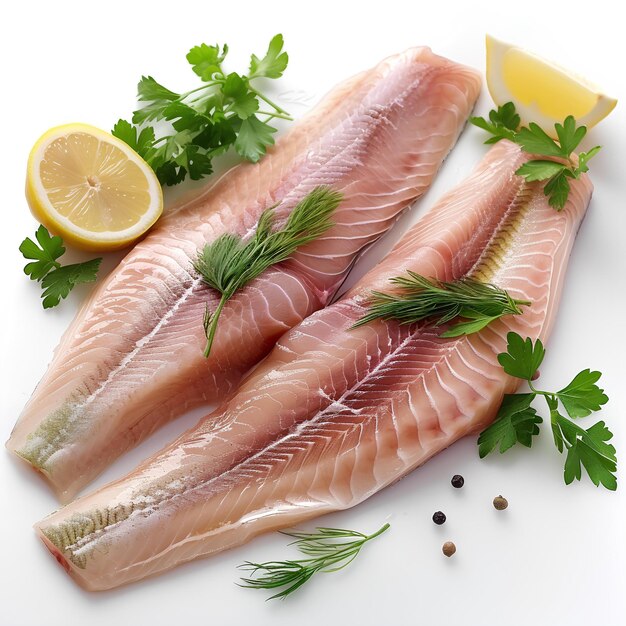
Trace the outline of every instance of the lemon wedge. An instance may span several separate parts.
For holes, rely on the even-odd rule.
[[[607,116],[617,104],[617,100],[606,96],[595,85],[565,69],[528,51],[501,41],[486,35],[486,76],[489,91],[496,105],[502,105],[512,100],[520,116],[522,125],[528,125],[531,121],[538,123],[548,134],[554,134],[554,126],[556,122],[562,123],[568,115],[574,115],[578,126],[584,125],[590,128]]]
[[[74,123],[50,129],[36,142],[29,156],[27,168],[26,194],[29,205],[35,217],[51,231],[62,236],[65,241],[83,249],[103,251],[121,248],[135,241],[153,225],[162,213],[163,205],[162,189],[154,172],[146,162],[125,143],[106,132],[85,124]]]

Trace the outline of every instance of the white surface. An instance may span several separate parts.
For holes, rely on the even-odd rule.
[[[562,304],[542,374],[543,386],[559,385],[585,366],[603,370],[603,384],[611,400],[601,415],[613,429],[618,453],[626,455],[624,271],[626,267],[623,161],[626,136],[623,22],[609,2],[482,3],[478,2],[271,2],[184,2],[26,3],[12,3],[12,14],[4,13],[1,28],[3,148],[3,244],[0,248],[3,278],[0,438],[4,439],[45,368],[55,345],[89,288],[79,289],[56,310],[41,310],[38,287],[25,278],[17,245],[36,228],[22,195],[26,157],[34,140],[51,125],[80,120],[106,129],[134,108],[135,85],[141,74],[151,74],[168,86],[183,90],[196,81],[184,58],[187,49],[200,42],[227,42],[232,49],[229,68],[245,68],[249,52],[261,53],[274,32],[284,33],[291,64],[277,91],[298,116],[333,84],[410,45],[428,44],[437,52],[484,69],[484,31],[516,42],[579,71],[622,100],[610,118],[592,132],[586,147],[600,143],[605,147],[591,165],[596,191],[573,253]],[[340,624],[442,624],[446,626],[622,624],[626,606],[625,485],[616,494],[595,488],[588,480],[566,487],[562,480],[562,462],[545,431],[535,447],[479,461],[474,440],[461,441],[407,478],[354,509],[320,519],[320,523],[372,531],[388,520],[393,527],[343,572],[320,576],[285,602],[264,603],[265,593],[237,588],[237,564],[247,559],[283,558],[291,554],[280,535],[267,536],[238,549],[121,590],[95,595],[81,591],[63,572],[36,539],[30,525],[57,506],[43,482],[0,452],[3,556],[0,562],[0,625],[123,624]],[[468,127],[431,190],[380,245],[363,258],[353,275],[361,275],[441,193],[463,178],[484,152],[482,132]],[[202,410],[171,425],[111,468],[98,484],[129,471],[144,455],[165,443],[201,414]],[[490,500],[501,492],[511,501],[507,512],[495,512]],[[459,552],[449,561],[441,555],[441,543],[454,539]],[[439,508],[449,516],[446,525],[437,528],[429,518]],[[455,491],[448,483],[454,472],[465,475],[466,487]],[[491,107],[485,90],[477,108],[482,114]],[[109,256],[104,267],[108,272],[119,257]]]

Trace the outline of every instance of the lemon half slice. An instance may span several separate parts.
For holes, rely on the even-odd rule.
[[[606,96],[600,89],[586,80],[551,62],[523,49],[498,40],[487,34],[486,39],[486,76],[489,91],[496,105],[502,105],[509,101],[513,101],[519,114],[523,125],[528,125],[531,121],[539,124],[548,134],[554,134],[554,123],[563,121],[568,115],[573,115],[578,125],[584,125],[590,128],[607,116],[617,104],[617,100]]]
[[[102,130],[85,124],[74,123],[49,129],[35,144],[28,159],[26,189],[27,200],[35,217],[53,232],[62,236],[67,242],[84,249],[102,251],[120,248],[132,243],[148,230],[161,215],[163,207],[162,189],[154,172],[146,162],[125,143]]]

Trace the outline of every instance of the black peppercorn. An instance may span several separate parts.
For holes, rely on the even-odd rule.
[[[438,511],[433,514],[432,518],[434,523],[438,525],[442,525],[446,520],[446,516],[443,512],[439,511]]]
[[[451,480],[451,483],[454,488],[462,488],[464,484],[464,478],[460,475],[454,475]]]

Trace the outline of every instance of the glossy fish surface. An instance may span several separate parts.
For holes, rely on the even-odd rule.
[[[401,240],[387,257],[336,303],[313,314],[282,337],[267,358],[245,379],[236,393],[190,430],[127,476],[73,502],[35,525],[44,543],[80,585],[91,590],[108,589],[163,572],[179,564],[241,544],[263,532],[289,527],[323,514],[352,507],[396,481],[463,436],[478,432],[493,420],[505,394],[514,391],[518,382],[507,375],[497,361],[509,331],[546,341],[554,321],[570,252],[593,191],[587,175],[573,181],[567,206],[559,213],[549,206],[540,183],[527,183],[514,173],[528,157],[513,144],[503,140],[493,147],[468,179],[443,197]],[[503,287],[514,297],[532,302],[521,315],[503,317],[477,333],[456,338],[441,338],[440,329],[424,324],[402,325],[393,320],[378,320],[353,328],[366,311],[370,290],[390,290],[389,279],[408,270],[447,281],[468,275]]]
[[[41,473],[62,501],[68,501],[120,455],[150,435],[157,428],[195,406],[219,401],[234,391],[242,376],[268,353],[281,335],[330,301],[361,251],[388,230],[401,212],[427,189],[446,155],[453,146],[478,96],[481,81],[477,72],[436,55],[427,48],[414,48],[388,59],[336,88],[277,144],[260,163],[240,165],[198,195],[174,208],[95,291],[65,334],[48,369],[17,422],[7,447]],[[214,311],[219,294],[204,284],[191,264],[201,247],[227,232],[249,237],[263,210],[276,205],[279,226],[296,204],[318,185],[329,185],[344,195],[333,217],[334,227],[283,263],[272,267],[235,295],[224,308],[209,359],[203,357],[204,334],[202,321],[206,304]]]

